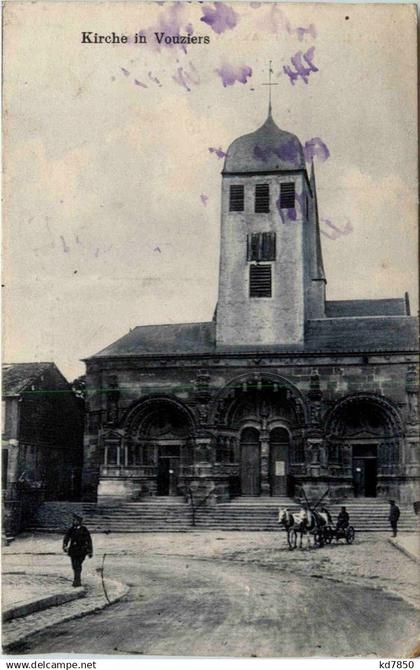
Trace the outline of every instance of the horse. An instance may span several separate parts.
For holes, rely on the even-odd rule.
[[[303,529],[300,513],[292,513],[286,508],[279,508],[278,520],[279,524],[283,525],[287,533],[287,538],[290,549],[296,548],[297,544],[297,535],[300,534],[300,548],[302,548]]]
[[[326,508],[322,508],[319,512],[314,509],[310,509],[309,506],[305,506],[300,512],[298,517],[303,529],[303,532],[308,534],[308,545],[309,543],[309,536],[312,535],[314,539],[314,544],[321,546],[324,544],[324,536],[326,528],[333,523],[332,518],[329,512]]]

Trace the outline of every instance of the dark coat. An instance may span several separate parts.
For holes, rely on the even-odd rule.
[[[395,523],[395,525],[398,521],[400,515],[400,511],[397,505],[392,505],[390,509],[389,520],[391,524]]]
[[[348,525],[349,523],[349,515],[347,511],[343,511],[345,512],[341,512],[338,514],[337,523],[341,524],[345,524]]]
[[[69,528],[64,537],[63,544],[63,549],[67,549],[68,555],[72,557],[84,557],[93,553],[92,540],[89,531],[85,526],[81,525],[82,526],[73,526]]]

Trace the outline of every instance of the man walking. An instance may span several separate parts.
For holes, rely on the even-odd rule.
[[[390,508],[389,519],[393,533],[393,537],[397,537],[397,528],[398,520],[400,515],[400,511],[394,500],[390,500],[389,502],[390,504]]]
[[[82,516],[74,515],[72,525],[66,533],[63,542],[63,551],[70,556],[74,576],[73,587],[77,587],[81,586],[81,579],[82,565],[87,554],[91,558],[93,554],[92,540],[88,529],[82,525]]]

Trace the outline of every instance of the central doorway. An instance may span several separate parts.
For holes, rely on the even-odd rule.
[[[260,449],[259,432],[254,428],[245,428],[241,434],[240,446],[241,462],[240,474],[241,486],[241,494],[244,496],[259,496],[261,492],[260,471]]]
[[[354,493],[355,497],[376,497],[377,477],[377,445],[373,444],[366,444],[364,445],[353,445],[353,479]]]
[[[270,491],[272,496],[284,496],[290,494],[288,483],[288,462],[289,440],[289,434],[287,430],[283,428],[274,428],[270,434],[270,462],[269,466],[270,480]]]

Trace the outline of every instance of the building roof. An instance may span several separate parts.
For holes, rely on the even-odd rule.
[[[215,351],[215,322],[205,322],[203,323],[189,323],[162,325],[139,326],[133,329],[121,338],[98,353],[92,358],[100,358],[111,356],[153,354],[159,353],[163,355],[167,354],[210,353]]]
[[[117,357],[191,355],[260,351],[281,353],[294,352],[320,353],[372,351],[417,351],[417,321],[416,317],[398,316],[327,318],[307,321],[304,346],[271,345],[248,347],[215,347],[215,322],[144,326],[135,328],[118,340],[90,358],[90,360]]]
[[[348,300],[326,301],[325,305],[326,315],[328,317],[371,316],[402,316],[409,315],[407,308],[407,302],[405,298],[394,298],[392,299],[356,300]]]
[[[305,339],[305,350],[310,351],[340,352],[353,351],[418,351],[418,321],[416,317],[402,316],[363,316],[356,317],[329,318],[310,320],[307,324]]]
[[[228,173],[268,172],[280,170],[285,171],[306,169],[304,154],[302,146],[298,138],[294,135],[279,128],[269,114],[268,118],[258,130],[240,137],[231,144],[228,149],[223,172]]]
[[[52,370],[54,368],[59,372],[54,363],[50,362],[36,362],[34,363],[4,363],[2,366],[2,391],[4,396],[9,396],[18,395],[29,386],[35,383],[44,372]]]

